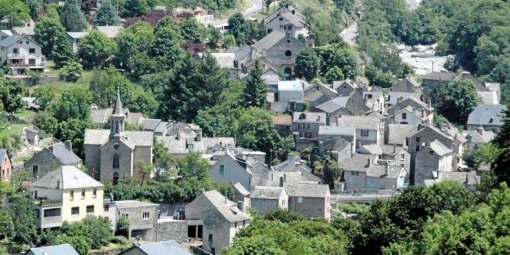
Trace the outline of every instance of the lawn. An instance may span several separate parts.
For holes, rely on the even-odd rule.
[[[35,86],[29,87],[29,91],[31,95],[35,89],[43,86],[46,87],[50,87],[54,91],[57,96],[61,95],[64,91],[72,87],[79,87],[88,88],[88,86],[92,78],[92,71],[83,71],[82,76],[77,82],[73,83],[69,82],[61,81],[46,83],[41,83]]]

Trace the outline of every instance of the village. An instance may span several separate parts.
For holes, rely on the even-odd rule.
[[[344,219],[358,220],[363,215],[344,208],[367,207],[380,201],[393,201],[410,189],[428,190],[454,183],[467,193],[476,193],[484,178],[492,175],[494,158],[488,156],[494,149],[493,142],[506,128],[505,89],[502,84],[465,70],[449,71],[442,67],[423,68],[400,62],[398,52],[382,61],[389,64],[396,57],[402,71],[397,76],[376,65],[380,60],[363,50],[363,39],[357,39],[358,46],[341,37],[326,44],[324,35],[311,22],[309,16],[290,2],[249,0],[244,9],[228,18],[215,17],[207,8],[185,8],[165,6],[146,6],[143,14],[124,14],[136,11],[127,0],[120,18],[119,3],[89,0],[82,28],[70,29],[52,16],[73,15],[71,8],[85,9],[74,1],[54,2],[56,10],[38,11],[46,16],[25,18],[0,16],[0,64],[3,68],[0,80],[0,157],[1,189],[0,237],[4,237],[5,254],[55,255],[60,254],[176,254],[281,254],[262,250],[258,253],[250,253],[249,244],[242,241],[251,224],[258,227],[262,219],[293,217],[333,225]],[[362,20],[367,11],[358,1],[353,1],[347,20]],[[234,253],[237,246],[246,245],[244,253]],[[21,224],[33,211],[33,219]],[[394,47],[402,53],[405,47]],[[11,240],[21,246],[7,244]]]

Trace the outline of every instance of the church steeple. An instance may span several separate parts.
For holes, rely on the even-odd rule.
[[[120,97],[119,87],[118,89],[117,87],[117,94],[116,103],[115,103],[111,117],[111,135],[114,136],[121,136],[124,131],[124,122],[126,117],[124,113],[123,114],[122,103]]]

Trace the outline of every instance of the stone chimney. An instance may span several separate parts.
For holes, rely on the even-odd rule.
[[[242,201],[238,201],[237,204],[238,209],[242,211],[244,211],[244,202]]]

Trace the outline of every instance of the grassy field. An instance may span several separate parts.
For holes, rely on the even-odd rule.
[[[29,89],[29,93],[32,94],[34,90],[41,86],[53,88],[52,89],[56,94],[58,97],[63,92],[68,89],[72,87],[81,87],[88,88],[90,82],[92,78],[92,71],[83,71],[82,77],[75,83],[61,81],[46,83],[41,83],[35,86],[30,87]]]

